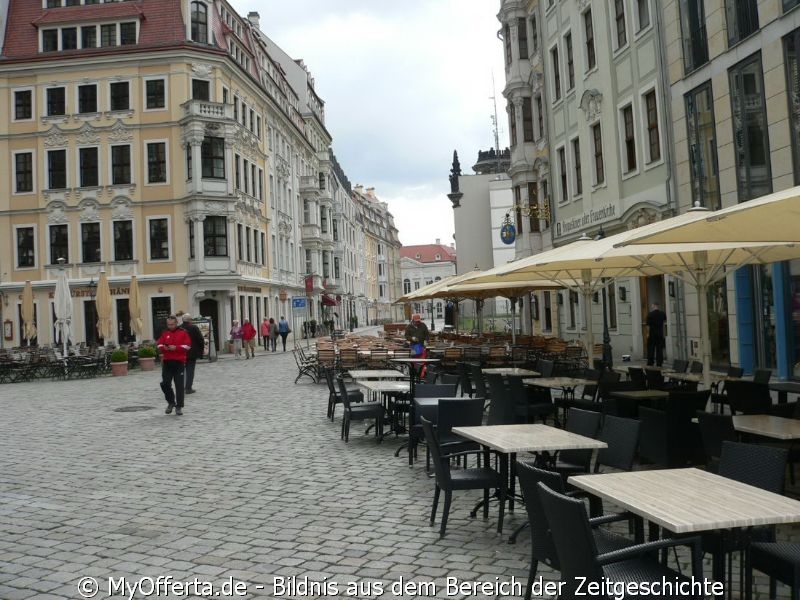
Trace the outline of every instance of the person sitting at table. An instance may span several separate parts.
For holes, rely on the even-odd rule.
[[[428,337],[428,329],[426,325],[422,320],[420,314],[416,313],[412,315],[412,319],[405,330],[405,338],[410,343],[411,351],[411,356],[415,358],[423,356],[425,351],[425,343]]]

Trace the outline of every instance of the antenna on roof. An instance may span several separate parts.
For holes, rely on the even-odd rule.
[[[496,153],[496,172],[498,176],[501,171],[501,154],[499,146],[499,136],[496,95],[495,97],[496,90],[494,76],[492,70],[492,95],[490,98],[493,102],[494,114],[490,117],[493,124],[494,142]]]

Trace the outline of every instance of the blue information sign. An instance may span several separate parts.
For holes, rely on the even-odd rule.
[[[293,298],[292,301],[292,308],[296,310],[299,309],[305,309],[307,305],[306,304],[306,298],[298,297],[300,298]]]

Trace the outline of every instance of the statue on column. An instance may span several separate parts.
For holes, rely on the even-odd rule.
[[[451,193],[459,193],[459,183],[458,179],[461,174],[461,170],[459,160],[458,161],[457,151],[454,150],[453,157],[453,161],[451,170],[449,178],[451,187]]]

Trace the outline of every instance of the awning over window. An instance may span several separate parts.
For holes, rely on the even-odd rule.
[[[338,306],[339,304],[335,297],[332,296],[327,294],[323,294],[322,297],[322,302],[324,306]]]

